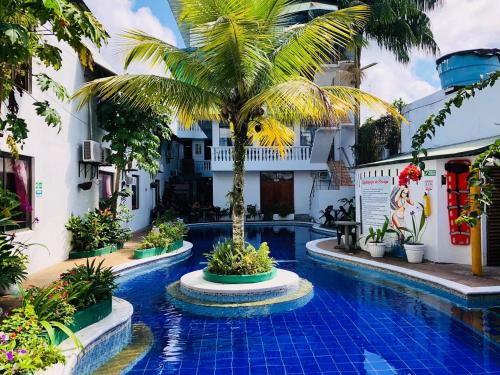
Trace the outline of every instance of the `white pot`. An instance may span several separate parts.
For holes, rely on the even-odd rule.
[[[278,214],[273,214],[273,220],[278,221],[293,221],[294,219],[294,215],[293,213],[288,215],[284,217],[283,217]]]
[[[368,242],[367,244],[367,248],[370,253],[371,256],[375,258],[381,258],[384,256],[385,252],[385,243],[381,242],[383,243]]]
[[[406,253],[407,259],[409,263],[420,263],[424,260],[423,259],[425,251],[425,245],[423,244],[404,244],[404,248]]]

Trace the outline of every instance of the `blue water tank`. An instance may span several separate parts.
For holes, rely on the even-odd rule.
[[[477,49],[473,50],[460,51],[448,54],[437,59],[436,63],[443,90],[453,87],[459,87],[469,85],[478,82],[482,77],[485,78],[489,73],[500,70],[500,49]]]

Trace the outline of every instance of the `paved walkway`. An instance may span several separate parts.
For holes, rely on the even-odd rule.
[[[472,275],[470,266],[466,266],[457,264],[453,264],[435,263],[426,261],[419,264],[411,264],[404,260],[397,258],[385,256],[384,258],[372,258],[369,253],[361,250],[348,253],[340,249],[336,249],[337,242],[336,238],[318,243],[318,247],[324,250],[330,251],[341,254],[347,254],[351,256],[401,267],[439,277],[471,287],[500,286],[500,267],[483,267],[483,277],[477,277]]]
[[[76,265],[86,264],[87,259],[91,260],[95,258],[97,263],[104,259],[104,265],[109,267],[121,265],[129,262],[133,260],[134,250],[137,249],[142,237],[146,234],[146,231],[140,231],[134,233],[131,240],[125,244],[124,248],[116,252],[100,256],[89,258],[67,260],[56,264],[30,275],[23,284],[24,287],[35,286],[46,286],[56,279],[57,279],[60,274]]]

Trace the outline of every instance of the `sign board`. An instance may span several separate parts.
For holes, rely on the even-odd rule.
[[[436,170],[424,170],[424,176],[428,177],[432,176],[436,176]]]
[[[43,193],[43,183],[38,181],[36,182],[35,183],[35,197],[42,197]]]
[[[380,228],[383,224],[385,220],[385,217],[390,215],[390,199],[392,178],[388,176],[381,176],[379,177],[369,177],[361,179],[361,195],[362,199],[361,206],[361,216],[362,232],[367,234],[369,227]]]

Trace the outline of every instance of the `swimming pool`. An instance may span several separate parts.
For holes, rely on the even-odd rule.
[[[197,316],[178,310],[168,302],[164,288],[185,273],[205,266],[204,252],[209,251],[214,240],[230,235],[230,227],[222,225],[192,227],[187,240],[193,243],[193,257],[170,267],[152,266],[127,274],[121,278],[117,296],[131,302],[134,307],[133,322],[145,322],[154,332],[154,343],[151,351],[130,370],[128,374],[344,374],[485,374],[500,373],[500,347],[461,322],[404,290],[365,280],[362,275],[315,261],[306,255],[305,242],[323,237],[305,226],[261,225],[248,225],[247,240],[255,245],[265,240],[269,243],[273,257],[280,261],[279,267],[291,270],[314,284],[314,296],[308,304],[293,311],[249,318],[213,318]],[[447,306],[462,313],[455,316],[468,316],[467,312],[457,306]],[[447,304],[439,299],[438,305]]]

